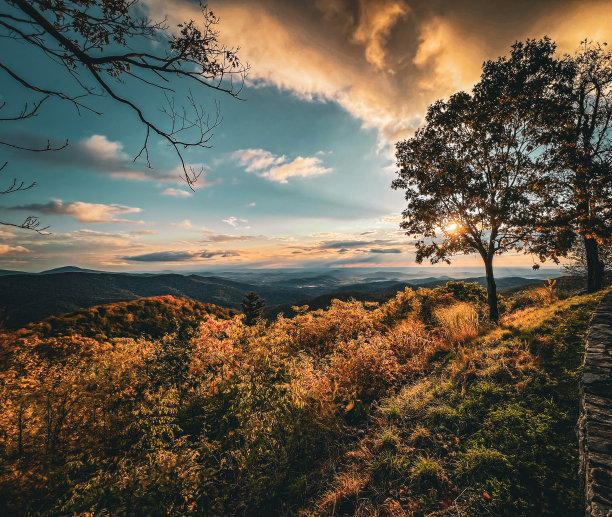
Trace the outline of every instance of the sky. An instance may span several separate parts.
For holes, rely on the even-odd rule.
[[[133,112],[103,96],[88,101],[98,114],[56,100],[45,104],[36,118],[17,122],[0,122],[0,138],[30,145],[70,143],[64,150],[42,153],[24,152],[0,146],[0,163],[8,162],[0,177],[0,191],[15,178],[37,185],[28,191],[0,196],[0,220],[19,223],[28,215],[38,216],[48,229],[48,236],[0,225],[0,269],[35,271],[67,265],[115,271],[202,270],[225,268],[336,267],[409,267],[414,265],[414,242],[398,228],[404,196],[389,187],[395,176],[393,144],[415,132],[429,104],[477,82],[482,62],[506,54],[514,41],[550,35],[562,52],[573,52],[583,38],[612,42],[612,4],[608,1],[521,0],[507,1],[398,0],[210,1],[208,6],[219,18],[220,40],[229,47],[239,47],[238,56],[251,67],[239,100],[205,88],[192,90],[198,104],[214,116],[217,102],[223,120],[214,130],[209,148],[185,150],[185,160],[203,173],[192,191],[181,179],[180,161],[163,141],[151,139],[151,169],[142,157],[135,161],[145,134]],[[69,91],[74,83],[56,64],[22,44],[3,39],[3,60],[35,83]],[[199,4],[186,0],[142,0],[143,7],[154,20],[166,19],[170,29],[188,19],[200,20]],[[128,79],[118,87],[129,98],[140,103],[155,120],[161,120],[162,93]],[[0,69],[0,97],[10,107],[32,101],[15,81]],[[533,259],[523,254],[498,257],[496,265],[531,266]],[[479,258],[459,255],[452,263],[461,266],[479,265]],[[177,100],[188,92],[179,86]]]

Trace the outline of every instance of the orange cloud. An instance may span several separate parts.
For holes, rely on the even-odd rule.
[[[323,100],[337,103],[362,122],[364,127],[378,129],[382,143],[391,143],[410,134],[420,123],[428,105],[439,98],[469,87],[477,80],[482,62],[506,53],[515,40],[548,35],[558,39],[563,50],[573,50],[585,36],[603,40],[612,37],[612,3],[598,0],[544,0],[537,2],[491,2],[484,0],[470,2],[411,0],[321,0],[311,3],[264,0],[257,2],[229,0],[208,3],[220,19],[221,39],[231,46],[240,46],[240,56],[251,64],[249,82],[255,85],[272,85],[311,101]],[[171,26],[186,19],[198,19],[198,6],[186,0],[173,1],[171,11],[164,0],[145,0],[155,18],[167,16]]]
[[[118,219],[116,215],[142,212],[140,208],[125,206],[114,204],[101,204],[81,202],[71,202],[65,203],[60,200],[53,200],[45,204],[36,204],[24,205],[12,207],[13,210],[19,210],[32,211],[48,215],[70,215],[80,222],[89,223],[118,223],[141,224],[144,222],[125,219]]]

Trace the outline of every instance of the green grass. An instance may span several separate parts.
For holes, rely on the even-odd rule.
[[[398,394],[381,402],[379,411],[373,417],[370,434],[359,446],[364,450],[372,443],[384,444],[373,448],[367,465],[348,464],[348,468],[370,473],[370,480],[359,495],[366,506],[375,507],[393,502],[415,516],[429,513],[472,516],[575,516],[583,513],[582,487],[578,472],[578,447],[574,428],[578,417],[579,382],[588,322],[603,293],[570,298],[539,309],[531,309],[512,315],[501,325],[453,352],[434,374],[402,389]]]

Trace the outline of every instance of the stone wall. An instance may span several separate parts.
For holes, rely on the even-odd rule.
[[[591,319],[588,332],[581,386],[581,408],[578,426],[581,472],[585,481],[586,517],[612,517],[612,290],[604,298]]]

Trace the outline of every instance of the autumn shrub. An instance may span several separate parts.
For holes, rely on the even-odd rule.
[[[399,362],[385,339],[378,335],[368,338],[362,337],[344,344],[337,352],[330,356],[327,373],[334,383],[337,395],[347,401],[358,401],[369,403],[387,393],[400,374],[401,369]]]
[[[417,355],[428,349],[437,345],[437,336],[433,333],[418,319],[413,316],[403,320],[396,325],[385,334],[386,338],[393,353],[401,364],[405,364],[411,361]]]
[[[305,351],[318,357],[326,355],[333,351],[337,343],[342,343],[375,332],[376,322],[371,311],[367,310],[361,302],[345,302],[338,300],[333,300],[331,307],[326,310],[318,310],[299,314],[292,318],[279,317],[277,321],[272,325],[270,334],[278,341],[282,341],[287,350],[294,353]]]
[[[198,333],[191,343],[191,359],[188,365],[188,374],[190,378],[195,379],[199,386],[213,393],[218,384],[235,372],[243,351],[236,342],[236,335],[240,328],[239,324],[232,320],[218,320],[211,318],[201,324]]]
[[[202,321],[213,315],[216,319],[230,319],[239,312],[186,298],[180,298],[168,295],[155,297],[143,298],[126,302],[120,302],[83,309],[60,316],[52,316],[40,322],[30,324],[19,332],[24,335],[36,335],[43,338],[64,336],[79,335],[103,340],[116,337],[159,339],[165,335],[174,333],[181,329],[196,329]]]
[[[459,302],[448,306],[436,308],[433,313],[433,317],[438,323],[439,328],[446,338],[451,343],[460,343],[475,337],[478,335],[480,328],[480,321],[478,309],[472,303],[464,302]]]
[[[452,292],[447,292],[442,290],[419,288],[416,293],[417,302],[415,304],[416,313],[421,320],[426,324],[430,326],[435,326],[436,322],[434,315],[436,309],[452,305],[454,301]]]
[[[449,281],[443,286],[435,288],[435,291],[443,293],[448,293],[452,294],[454,300],[461,302],[471,303],[478,306],[483,306],[487,304],[488,297],[486,288],[475,282]]]
[[[378,310],[381,323],[390,327],[399,321],[406,319],[414,314],[418,300],[415,291],[407,286],[404,291],[400,291],[392,298],[381,306]]]
[[[392,327],[399,322],[410,318],[418,320],[429,326],[437,326],[435,314],[438,310],[455,304],[459,302],[470,304],[477,313],[480,319],[484,318],[487,313],[487,291],[477,283],[468,283],[460,281],[451,281],[434,289],[420,288],[415,291],[409,288],[397,293],[396,296],[381,306],[378,310],[380,322],[388,327]],[[504,307],[503,299],[499,296],[500,307]]]
[[[362,511],[374,515],[399,515],[532,516],[574,516],[583,510],[578,468],[578,451],[574,432],[579,398],[578,383],[586,327],[591,313],[600,298],[600,294],[565,300],[530,312],[500,328],[491,328],[468,344],[450,351],[428,376],[404,385],[387,398],[377,401],[375,410],[371,412],[366,432],[344,457],[344,463],[334,465],[335,479],[341,479],[345,472],[358,473],[367,483],[354,491],[355,495],[345,500],[347,515]],[[544,338],[549,345],[545,351],[539,345]],[[317,508],[321,498],[307,508]],[[321,491],[328,496],[333,491]]]
[[[419,376],[432,369],[435,362],[446,355],[450,348],[448,343],[439,332],[430,329],[419,320],[413,316],[400,322],[384,333],[385,341],[399,363],[401,374],[401,378],[405,381]]]
[[[510,307],[512,311],[514,311],[530,307],[541,307],[549,305],[553,303],[559,299],[559,293],[556,287],[557,280],[547,279],[547,285],[531,287],[514,295],[510,301]]]

